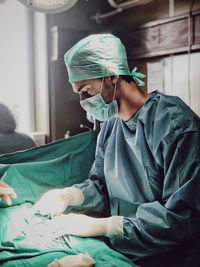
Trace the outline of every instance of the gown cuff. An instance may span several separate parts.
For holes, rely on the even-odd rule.
[[[83,204],[84,200],[84,196],[82,192],[79,188],[73,187],[69,187],[64,189],[66,191],[66,195],[68,195],[70,200],[69,205],[72,206],[79,206]]]
[[[109,217],[107,225],[107,232],[106,236],[110,238],[114,237],[123,238],[124,233],[123,230],[123,216],[112,216],[110,217]]]

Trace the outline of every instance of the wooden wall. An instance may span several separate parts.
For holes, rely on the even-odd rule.
[[[187,52],[189,48],[192,51],[200,49],[200,11],[192,14],[188,14],[171,18],[156,21],[148,23],[134,29],[121,37],[128,51],[129,59],[148,58],[183,52]]]
[[[190,10],[192,1],[179,1],[175,0],[176,10],[176,16],[170,17],[166,17],[167,12],[165,7],[164,11],[160,13],[160,18],[159,18],[156,7],[156,2],[149,7],[149,15],[148,13],[148,9],[146,9],[147,17],[143,20],[145,21],[152,16],[152,5],[154,5],[155,11],[154,17],[155,15],[159,19],[138,25],[129,25],[128,30],[121,30],[118,34],[122,40],[127,50],[131,70],[135,66],[137,66],[139,71],[146,74],[144,90],[152,92],[150,91],[158,90],[165,93],[178,96],[184,101],[200,116],[200,1],[196,1],[196,9]],[[141,13],[145,14],[145,7],[140,7]],[[131,20],[129,12],[129,18],[125,18],[125,23]],[[159,0],[157,4],[164,2]],[[134,10],[132,10],[132,14],[134,14]],[[136,14],[136,18],[140,15]],[[183,14],[180,13],[184,10]]]

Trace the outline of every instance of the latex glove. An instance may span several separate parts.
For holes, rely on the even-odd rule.
[[[66,214],[64,215],[57,216],[52,219],[47,221],[45,224],[39,225],[31,228],[31,235],[41,235],[45,238],[51,238],[51,239],[66,235],[73,235],[83,237],[106,236],[110,238],[114,236],[123,237],[123,216],[113,216],[106,218],[95,218],[91,217],[81,214]]]
[[[64,257],[59,260],[54,260],[50,265],[49,263],[48,267],[89,267],[94,265],[95,263],[95,261],[90,257],[88,253],[81,253],[77,255],[71,255]]]
[[[68,214],[64,215],[56,216],[45,225],[43,227],[42,231],[44,235],[49,236],[55,238],[69,234],[69,235],[73,235],[82,237],[105,236],[111,237],[110,236],[123,233],[123,225],[122,218],[124,217],[118,216],[114,216],[106,218],[95,218],[80,214]],[[42,229],[37,229],[40,231]]]
[[[37,203],[31,208],[33,214],[34,213],[39,213],[42,215],[49,215],[53,216],[58,215],[64,212],[68,206],[77,206],[82,204],[84,199],[83,195],[81,190],[75,187],[67,187],[69,188],[51,190],[45,193]]]
[[[0,182],[0,198],[4,200],[4,201],[7,205],[11,205],[12,201],[11,202],[11,198],[15,198],[17,197],[16,193],[15,193],[13,188],[12,188],[8,185],[5,183],[1,181]]]

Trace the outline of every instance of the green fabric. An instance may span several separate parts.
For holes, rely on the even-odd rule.
[[[0,162],[1,166],[0,171],[1,178],[7,170],[4,181],[14,188],[19,198],[13,200],[13,205],[19,204],[28,201],[32,203],[36,201],[42,194],[51,188],[60,188],[73,185],[75,183],[85,180],[88,176],[91,165],[94,160],[97,132],[92,132],[61,140],[49,145],[43,146],[22,152],[4,155],[0,157]],[[0,206],[6,206],[2,201]]]
[[[77,254],[80,252],[87,252],[94,258],[96,262],[95,266],[134,266],[128,258],[108,247],[103,239],[85,238],[81,238],[69,236],[56,239],[49,237],[44,237],[43,232],[34,234],[34,227],[39,227],[46,222],[49,218],[36,215],[30,216],[29,209],[38,199],[43,193],[52,188],[61,188],[85,180],[87,177],[94,158],[95,148],[96,144],[97,132],[90,132],[84,134],[61,140],[51,144],[20,152],[5,155],[0,157],[0,172],[1,178],[4,174],[3,180],[15,189],[18,197],[12,201],[12,207],[7,207],[2,200],[0,204],[0,265],[4,267],[17,267],[21,266],[38,267],[45,267],[56,258],[61,258],[70,254]]]
[[[111,34],[94,34],[84,38],[75,45],[65,54],[64,59],[66,66],[68,70],[69,77],[69,81],[72,82],[91,79],[109,76],[116,75],[128,75],[132,76],[134,81],[140,86],[142,86],[145,84],[139,78],[146,77],[143,74],[136,72],[137,68],[135,68],[131,73],[127,61],[127,56],[125,48],[120,39],[115,36]]]

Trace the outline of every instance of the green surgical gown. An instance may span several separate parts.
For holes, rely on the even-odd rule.
[[[200,262],[196,265],[198,259],[196,251],[200,252],[200,238],[196,238],[200,232],[200,119],[185,103],[175,96],[168,96],[154,91],[145,103],[130,120],[126,122],[118,118],[113,119],[104,123],[98,137],[95,160],[88,179],[82,183],[75,185],[83,191],[85,199],[79,210],[84,209],[98,212],[105,215],[117,215],[124,216],[123,223],[124,234],[122,238],[114,237],[110,239],[112,246],[117,250],[127,255],[134,261],[141,261],[146,266],[189,266],[200,266]]]

